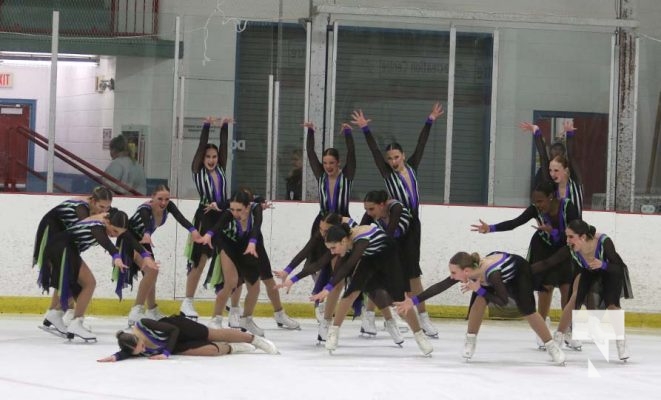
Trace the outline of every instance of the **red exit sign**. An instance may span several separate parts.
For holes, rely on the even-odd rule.
[[[13,84],[13,74],[11,73],[0,73],[0,88],[11,88]]]

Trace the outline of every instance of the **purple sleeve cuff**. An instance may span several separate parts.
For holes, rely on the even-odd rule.
[[[533,134],[536,137],[538,137],[542,136],[542,133],[540,129],[536,129]]]
[[[344,128],[343,131],[343,133],[345,136],[352,135],[352,131],[351,128]]]
[[[205,233],[211,237],[215,236],[214,235],[214,232],[210,230]]]
[[[169,358],[171,354],[167,349],[164,349],[161,354],[162,354]]]
[[[204,122],[203,127],[210,127],[211,123],[209,122]]]
[[[420,302],[417,296],[412,296],[411,299],[413,303],[413,304],[417,306]]]
[[[192,227],[188,228],[188,230],[191,234],[192,233],[197,230],[194,226],[190,226]]]
[[[496,230],[496,229],[495,225],[491,224],[493,225],[489,225],[489,229],[488,232],[495,232]]]
[[[480,287],[476,292],[477,295],[483,297],[486,295],[487,291],[484,287]]]
[[[602,265],[600,269],[605,270],[606,270],[608,266],[608,262],[606,261],[602,261]]]
[[[576,131],[574,130],[570,130],[572,131],[567,131],[566,133],[566,137],[570,137],[570,138],[575,136],[576,135]]]
[[[299,281],[301,279],[297,276],[293,276],[292,278],[289,279],[293,282],[291,283],[295,283]]]
[[[434,119],[428,117],[426,121],[426,124],[430,124],[430,125],[434,123]]]
[[[113,262],[116,259],[121,259],[121,257],[119,253],[116,253],[112,255]]]
[[[293,271],[294,267],[290,265],[289,265],[283,270],[288,274],[289,274]]]
[[[560,239],[560,233],[558,229],[553,229],[550,234],[552,238],[553,241],[556,242]]]
[[[353,228],[354,227],[358,225],[352,218],[349,218],[348,225]]]
[[[369,133],[370,131],[369,126],[367,125],[363,127],[360,129],[364,132],[362,133]]]
[[[145,252],[141,252],[140,254],[142,258],[152,257],[152,254],[148,251],[143,251]]]
[[[329,292],[333,290],[334,288],[334,287],[330,282],[329,284],[325,285],[323,289],[329,291]]]
[[[149,234],[151,236],[153,234],[154,230],[150,229],[145,229],[144,233],[147,234]]]
[[[251,238],[249,241],[249,243],[254,244],[256,244],[258,240],[255,238]]]

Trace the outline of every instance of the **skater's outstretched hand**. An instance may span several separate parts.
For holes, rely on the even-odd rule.
[[[165,360],[169,358],[167,355],[163,354],[155,354],[157,355],[153,355],[147,358],[151,359],[149,360]]]
[[[287,278],[289,274],[287,271],[283,270],[272,270],[273,275],[280,279],[281,280],[281,284],[284,283]]]
[[[208,233],[201,237],[199,241],[196,241],[196,243],[198,243],[206,245],[210,248],[213,249],[212,239],[212,235]]]
[[[462,293],[471,292],[477,292],[481,287],[481,285],[479,281],[475,279],[470,279],[466,282],[461,284],[461,289]]]
[[[116,362],[117,360],[115,356],[116,355],[110,355],[112,356],[105,357],[97,360],[97,362]]]
[[[143,257],[142,269],[147,268],[152,269],[158,271],[160,267],[160,263],[155,261],[152,257],[145,257],[144,259]]]
[[[433,106],[428,118],[434,121],[438,118],[445,114],[444,113],[444,112],[442,104],[440,102],[436,102]]]
[[[205,214],[211,210],[220,211],[220,209],[217,204],[216,202],[213,202],[211,203],[205,207],[204,212]]]
[[[360,108],[359,110],[355,110],[353,111],[351,116],[352,120],[351,123],[361,128],[361,129],[368,125],[371,120],[366,118],[362,110]]]
[[[191,238],[194,242],[199,243],[202,238],[202,237],[198,231],[197,230],[193,230],[191,233]]]
[[[152,247],[156,247],[153,243],[151,238],[151,234],[146,232],[143,235],[143,236],[139,243],[142,244],[148,244]]]
[[[405,298],[403,301],[399,302],[393,302],[398,314],[404,315],[414,307],[414,305],[412,299],[406,294],[405,293]]]
[[[471,231],[476,231],[476,232],[484,234],[489,233],[490,229],[488,224],[482,220],[480,218],[479,220],[480,224],[471,224]]]
[[[286,279],[281,283],[277,285],[276,286],[277,289],[281,289],[285,288],[286,289],[286,293],[289,294],[290,290],[294,283],[294,282],[289,279]]]
[[[310,296],[310,301],[319,301],[321,302],[325,300],[329,293],[329,291],[325,289],[315,295]]]
[[[124,271],[128,268],[123,262],[121,259],[122,258],[115,258],[113,261],[113,262],[114,267],[120,268],[118,269],[123,272]]]
[[[246,249],[243,254],[245,255],[249,254],[255,257],[256,258],[258,258],[258,255],[256,251],[256,244],[251,242],[252,243],[249,243]]]

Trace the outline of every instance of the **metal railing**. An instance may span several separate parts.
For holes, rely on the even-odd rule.
[[[107,186],[117,194],[126,194],[117,190],[120,188],[133,195],[141,196],[145,194],[139,192],[134,188],[106,173],[68,150],[55,143],[55,156],[87,177],[101,185]],[[7,164],[5,170],[8,175],[4,180],[10,183],[16,181],[15,172],[16,174],[16,166],[30,173],[41,180],[46,180],[44,176],[27,165],[14,157],[7,157],[5,161]],[[24,137],[33,143],[46,150],[48,149],[48,139],[42,135],[24,127],[20,126],[11,128],[8,131],[10,135],[15,133]],[[66,193],[68,191],[57,185],[53,185],[59,190]]]

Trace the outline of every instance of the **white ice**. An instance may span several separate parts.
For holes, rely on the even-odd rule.
[[[266,330],[266,337],[277,343],[282,355],[273,356],[258,352],[217,357],[194,357],[176,356],[160,361],[141,358],[114,363],[99,363],[95,361],[118,350],[113,334],[124,325],[125,319],[107,317],[86,319],[99,339],[97,344],[85,344],[56,337],[40,330],[41,316],[0,316],[0,399],[214,399],[286,400],[299,399],[492,399],[567,399],[644,399],[657,398],[661,373],[661,342],[658,330],[627,329],[631,359],[625,364],[618,360],[614,342],[610,350],[610,360],[605,360],[594,344],[585,344],[581,352],[566,350],[567,366],[554,366],[546,353],[536,349],[534,334],[523,321],[485,321],[479,334],[475,356],[469,363],[460,357],[466,325],[465,321],[434,319],[441,338],[433,340],[434,350],[432,357],[421,356],[410,331],[404,334],[406,341],[400,349],[382,329],[373,339],[359,337],[359,321],[346,321],[340,332],[339,347],[331,356],[322,345],[316,345],[317,323],[313,320],[302,320],[302,331],[279,330],[271,318],[257,318],[256,322]],[[591,374],[588,369],[590,361],[594,367]]]

